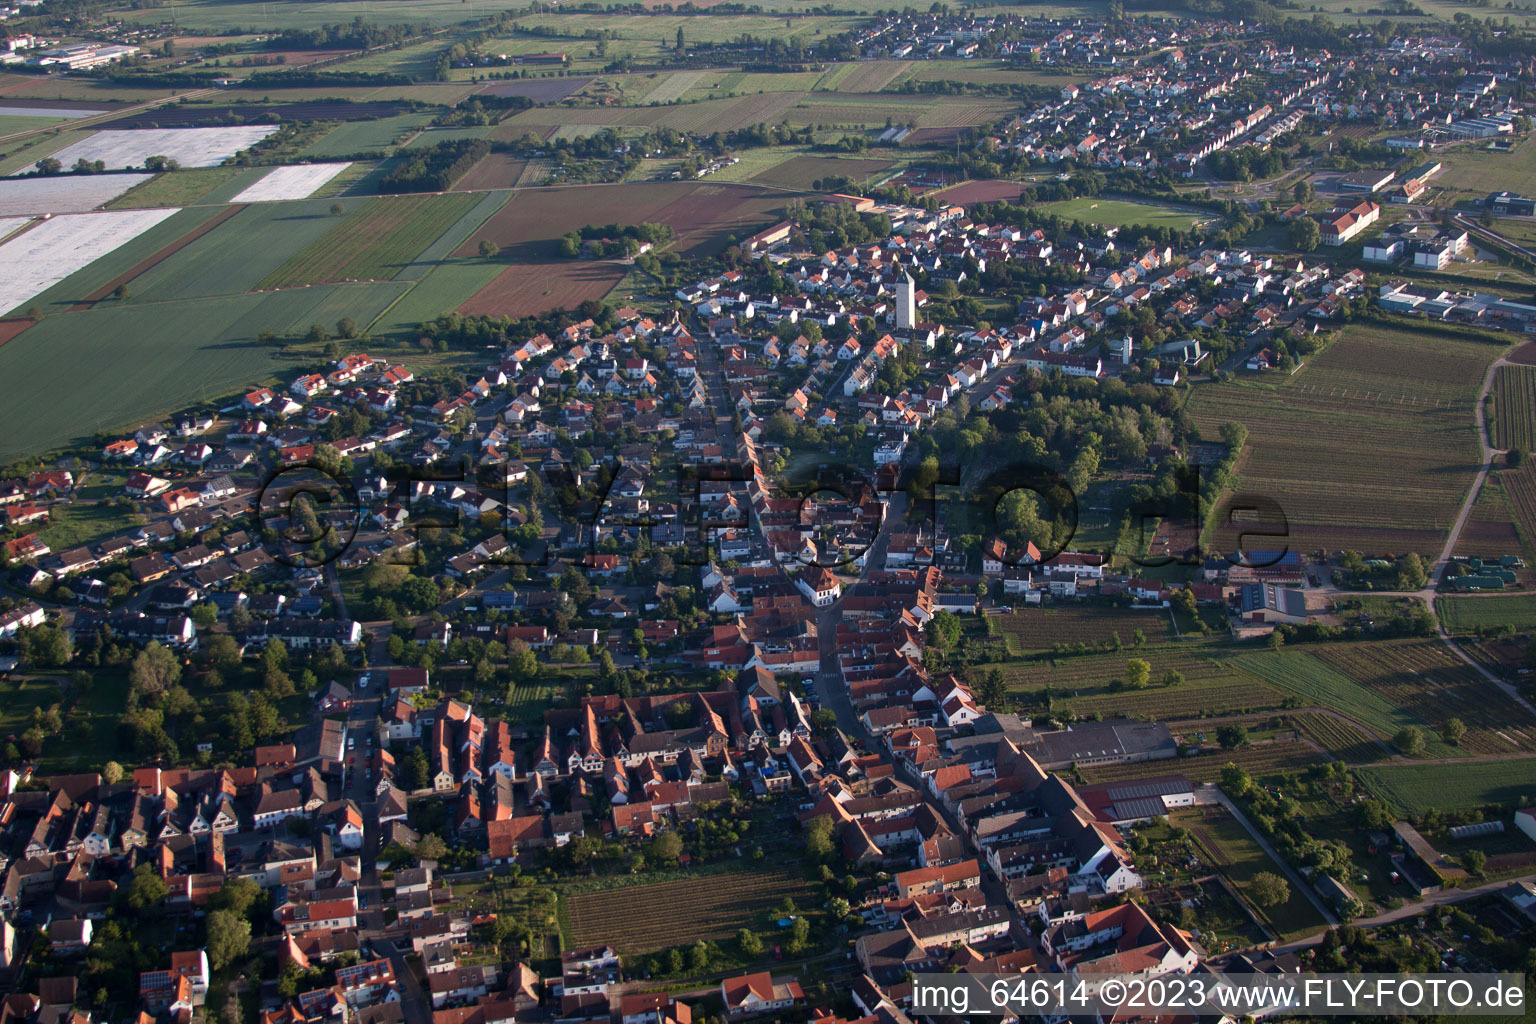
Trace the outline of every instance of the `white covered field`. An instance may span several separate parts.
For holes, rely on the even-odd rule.
[[[18,106],[0,104],[0,116],[27,117],[37,117],[53,119],[78,119],[107,113],[107,110]]]
[[[0,313],[15,310],[32,298],[178,212],[178,207],[62,215],[41,223],[0,246],[0,265],[8,268],[0,280]]]
[[[235,203],[306,199],[323,185],[351,166],[350,162],[282,166],[274,169],[230,200]]]
[[[106,203],[152,176],[148,174],[71,175],[0,179],[0,216],[84,212]]]
[[[98,132],[51,155],[69,169],[80,157],[90,161],[102,160],[109,170],[141,167],[149,156],[163,156],[174,160],[184,167],[213,167],[278,130],[275,125],[247,126],[170,129],[107,130]]]

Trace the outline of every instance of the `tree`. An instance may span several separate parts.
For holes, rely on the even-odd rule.
[[[1458,745],[1468,729],[1465,724],[1459,717],[1451,717],[1445,721],[1442,727],[1442,735],[1446,742]]]
[[[356,322],[354,318],[349,316],[341,318],[338,322],[337,327],[338,336],[344,339],[355,339],[358,335],[358,330]]]
[[[1251,776],[1245,768],[1233,762],[1229,762],[1222,767],[1220,788],[1230,796],[1241,798],[1247,796],[1253,785]]]
[[[514,640],[508,647],[508,669],[514,680],[519,682],[531,679],[538,673],[539,666],[536,657],[527,643],[520,640]]]
[[[1425,743],[1421,730],[1417,727],[1409,725],[1404,727],[1396,733],[1393,739],[1394,745],[1404,754],[1408,756],[1417,756],[1423,752]]]
[[[975,695],[980,702],[990,709],[998,709],[1002,707],[1007,695],[1006,683],[1000,670],[992,668],[984,672],[978,682],[975,689]]]
[[[1263,907],[1275,907],[1288,901],[1290,897],[1290,888],[1288,882],[1282,877],[1272,872],[1264,871],[1255,875],[1250,884],[1250,891],[1256,902]]]
[[[830,815],[823,815],[805,824],[805,851],[807,858],[813,862],[824,862],[829,859],[835,848],[832,838],[833,822]]]
[[[736,938],[738,947],[743,955],[749,958],[755,958],[763,952],[763,944],[760,937],[754,932],[746,927],[738,931]]]
[[[124,771],[121,765],[115,761],[108,761],[103,766],[101,772],[102,777],[105,782],[110,785],[114,785],[122,780]]]
[[[683,844],[681,838],[674,832],[661,832],[651,844],[651,853],[659,863],[675,865],[683,850]]]
[[[447,854],[447,846],[443,839],[434,833],[428,833],[423,835],[417,844],[415,852],[419,859],[437,861],[442,859]]]
[[[1239,723],[1221,725],[1217,730],[1218,741],[1224,749],[1234,749],[1245,745],[1248,740],[1248,732],[1247,727]]]
[[[207,932],[207,951],[211,968],[216,971],[222,970],[249,951],[251,935],[251,926],[249,921],[229,910],[216,910],[209,913],[206,920]]]
[[[1483,851],[1474,849],[1466,852],[1462,858],[1464,864],[1468,871],[1477,876],[1483,875],[1486,863],[1486,855]]]
[[[478,245],[478,251],[481,258],[485,260],[490,260],[495,258],[499,254],[500,250],[499,246],[494,242],[488,239],[482,239]]]
[[[1315,192],[1313,187],[1309,181],[1304,180],[1297,183],[1293,190],[1293,197],[1297,203],[1305,203],[1311,201],[1314,196]]]
[[[181,664],[174,651],[162,645],[157,641],[151,641],[134,659],[130,667],[130,681],[134,691],[144,697],[158,697],[181,679]]]
[[[136,913],[159,907],[168,893],[168,888],[153,864],[145,860],[135,868],[125,889],[123,899],[126,906]]]
[[[129,290],[126,284],[120,284],[113,290],[113,298],[119,301],[125,301],[129,296]]]
[[[1288,231],[1288,235],[1291,246],[1301,251],[1308,252],[1315,250],[1322,241],[1321,231],[1318,222],[1310,217],[1302,216],[1292,221]]]
[[[1185,678],[1179,670],[1171,668],[1164,673],[1161,681],[1163,686],[1170,687],[1181,685],[1185,682]]]
[[[1141,689],[1146,687],[1150,679],[1151,667],[1150,663],[1143,659],[1137,658],[1128,659],[1125,681],[1129,689]]]
[[[62,162],[52,157],[48,157],[36,162],[35,166],[39,174],[44,175],[56,175],[62,172],[63,168]]]
[[[329,208],[330,214],[334,217],[339,217],[344,215],[346,211],[345,205],[340,202],[333,202]]]
[[[261,889],[255,882],[247,878],[235,877],[227,880],[218,892],[214,894],[209,903],[210,910],[224,910],[241,917],[247,916],[261,894]]]

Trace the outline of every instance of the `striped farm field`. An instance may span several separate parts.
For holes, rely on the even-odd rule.
[[[1383,642],[1316,645],[1316,658],[1438,731],[1449,717],[1459,717],[1469,730],[1457,745],[1446,745],[1440,756],[1460,754],[1504,754],[1536,750],[1536,718],[1433,638],[1401,638]]]
[[[1477,341],[1355,323],[1300,371],[1279,383],[1214,383],[1197,385],[1190,393],[1187,412],[1207,437],[1215,437],[1223,423],[1235,421],[1248,427],[1248,442],[1238,469],[1246,491],[1274,497],[1285,513],[1292,547],[1303,550],[1351,548],[1372,554],[1436,551],[1453,521],[1479,463],[1473,408],[1482,379],[1496,351]]]
[[[1354,724],[1321,712],[1302,712],[1291,716],[1297,725],[1306,736],[1341,760],[1353,764],[1368,763],[1384,759],[1388,754],[1367,732]]]
[[[267,276],[258,287],[265,289],[348,280],[391,280],[424,249],[482,198],[465,192],[436,195],[412,195],[374,199],[343,217],[334,227]]]
[[[1501,449],[1517,449],[1529,453],[1536,444],[1536,366],[1518,365],[1504,365],[1497,369],[1492,395],[1492,414],[1490,419],[1493,447]]]
[[[1168,616],[1159,611],[1138,611],[1120,608],[1069,606],[1047,609],[1024,609],[988,618],[989,629],[1004,636],[1011,652],[1051,650],[1058,644],[1070,645],[1082,642],[1090,647],[1111,642],[1118,636],[1125,650],[1130,652],[1138,629],[1147,644],[1159,644],[1165,641],[1169,626]]]
[[[756,915],[769,910],[788,896],[801,906],[808,906],[814,890],[796,873],[755,868],[734,870],[705,876],[562,896],[570,924],[570,940],[576,949],[612,942],[620,953],[640,954],[703,940],[722,941],[731,938],[740,928],[752,926]]]
[[[1386,764],[1358,769],[1355,773],[1372,793],[1403,815],[1416,816],[1431,810],[1456,810],[1473,808],[1488,804],[1528,806],[1536,801],[1536,758],[1502,758],[1482,762],[1429,765]]]
[[[1078,769],[1089,784],[1113,782],[1175,774],[1197,783],[1216,781],[1227,763],[1237,763],[1257,778],[1306,769],[1323,759],[1306,743],[1288,742],[1201,754],[1197,756],[1119,764],[1086,766]]]
[[[1296,649],[1274,652],[1258,652],[1241,655],[1236,659],[1242,666],[1281,690],[1289,693],[1311,706],[1327,708],[1352,719],[1382,738],[1389,738],[1406,726],[1416,726],[1429,731],[1429,722],[1399,707],[1308,652]],[[1440,756],[1448,756],[1449,750],[1434,751]]]

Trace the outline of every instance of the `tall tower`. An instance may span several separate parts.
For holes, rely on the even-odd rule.
[[[898,329],[912,329],[915,325],[915,283],[909,273],[904,273],[902,282],[897,285],[896,296],[896,325]]]

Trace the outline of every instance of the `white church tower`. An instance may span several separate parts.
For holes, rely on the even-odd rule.
[[[897,329],[911,330],[916,323],[915,283],[909,273],[904,273],[902,282],[897,285],[895,315]]]

